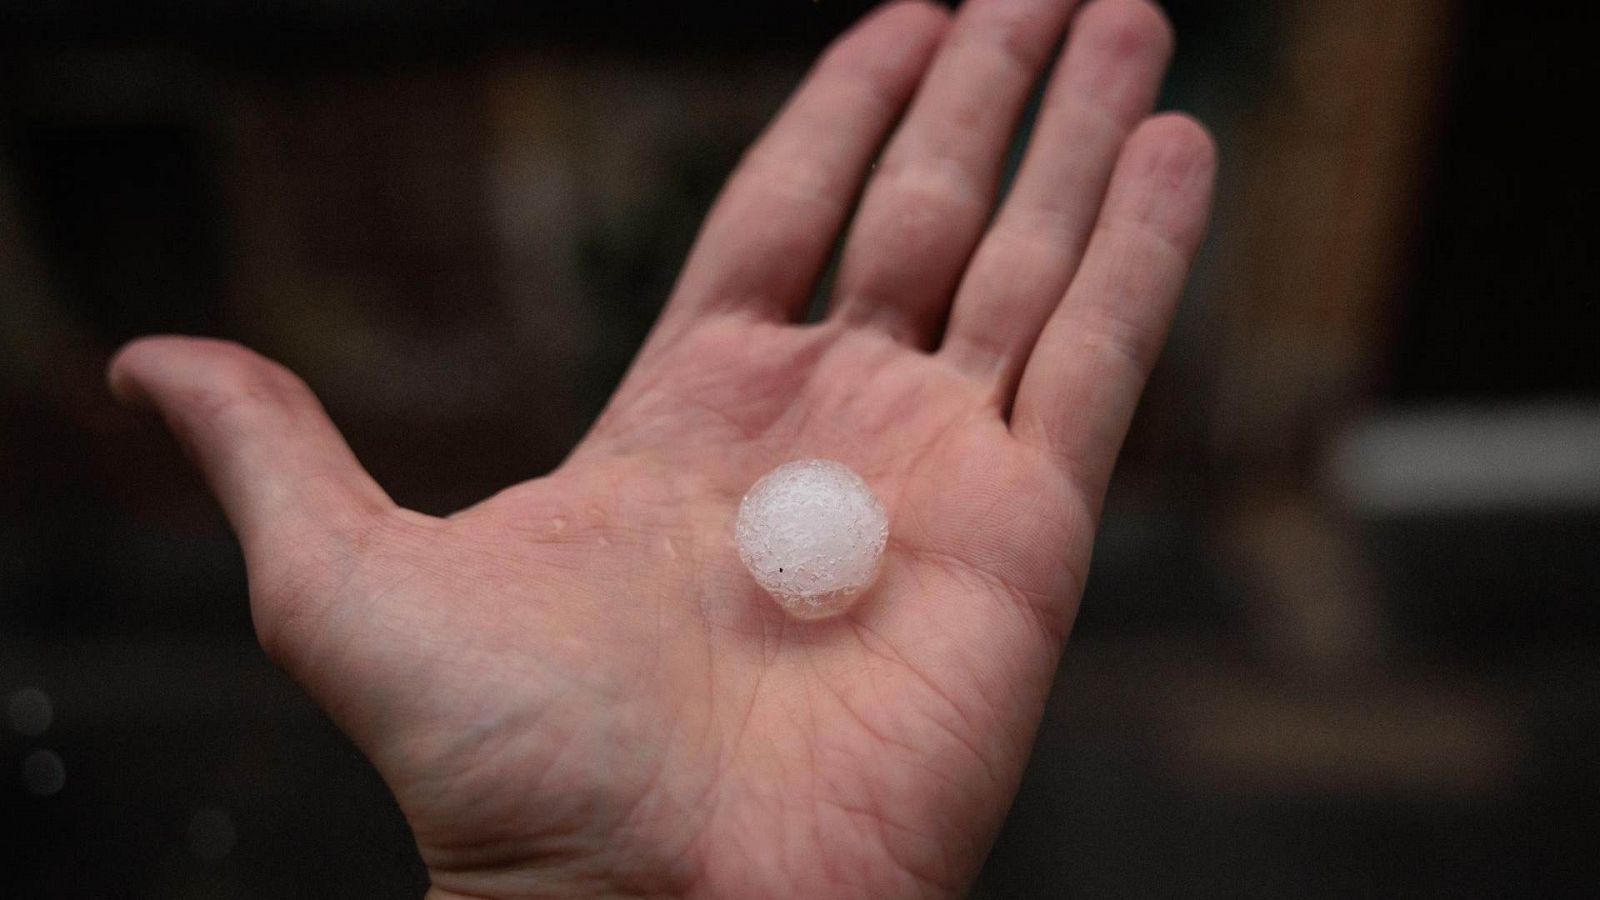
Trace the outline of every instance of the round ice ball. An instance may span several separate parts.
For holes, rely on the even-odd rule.
[[[825,617],[843,610],[876,579],[889,528],[885,509],[861,478],[848,467],[830,460],[810,459],[783,464],[757,481],[742,500],[735,529],[740,557],[757,582],[792,616],[807,619]]]

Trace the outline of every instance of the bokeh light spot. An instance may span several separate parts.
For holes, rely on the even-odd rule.
[[[27,736],[38,736],[48,729],[53,719],[53,709],[50,698],[43,690],[33,687],[25,687],[14,692],[8,700],[7,709],[9,722],[13,730]]]
[[[46,797],[57,793],[65,786],[66,772],[64,763],[60,756],[53,751],[46,749],[39,749],[28,755],[22,765],[22,778],[25,788],[35,796]]]

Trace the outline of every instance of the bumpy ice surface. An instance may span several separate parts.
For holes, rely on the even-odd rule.
[[[814,459],[784,464],[760,479],[743,498],[736,525],[736,538],[741,558],[756,580],[792,615],[801,618],[817,618],[841,611],[875,580],[887,538],[888,524],[884,508],[861,478],[841,463]]]

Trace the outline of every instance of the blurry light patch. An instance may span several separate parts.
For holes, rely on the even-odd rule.
[[[1600,508],[1600,405],[1575,402],[1481,407],[1425,407],[1392,411],[1356,422],[1336,440],[1328,461],[1328,474],[1336,490],[1357,513],[1384,515],[1533,510],[1579,510]]]
[[[22,764],[22,780],[25,788],[35,796],[46,797],[57,793],[65,786],[66,774],[64,762],[58,754],[48,749],[39,749],[28,755]]]
[[[14,692],[10,697],[7,704],[8,719],[12,729],[18,733],[27,736],[38,736],[48,729],[53,719],[53,709],[49,696],[43,690],[33,687],[25,687]]]
[[[191,818],[188,829],[188,844],[191,854],[200,860],[215,861],[226,858],[233,850],[237,841],[237,833],[229,813],[219,808],[205,808],[196,812]]]
[[[1427,798],[1477,802],[1513,791],[1527,755],[1513,707],[1489,685],[1412,679],[1376,679],[1348,684],[1266,687],[1245,669],[1201,675],[1183,688],[1184,703],[1170,710],[1168,746],[1176,750],[1171,762],[1182,783],[1206,793],[1239,796],[1331,796],[1410,801]]]

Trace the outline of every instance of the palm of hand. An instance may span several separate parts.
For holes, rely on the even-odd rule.
[[[363,630],[386,643],[343,651],[367,661],[382,653],[384,671],[327,680],[414,690],[419,667],[430,673],[415,696],[361,698],[358,708],[415,702],[404,719],[428,725],[385,770],[404,802],[409,784],[440,803],[408,809],[426,853],[434,817],[455,842],[465,820],[485,822],[459,858],[448,846],[429,859],[436,873],[477,871],[553,834],[607,848],[642,890],[701,880],[736,895],[781,883],[792,891],[842,880],[877,893],[901,893],[923,881],[952,888],[981,854],[971,835],[991,830],[1024,760],[1064,624],[1057,598],[1071,593],[1090,530],[1053,464],[1013,439],[982,394],[924,356],[868,334],[712,320],[637,372],[592,437],[560,472],[503,494],[445,523],[399,525],[393,549],[374,548],[376,570],[350,586],[357,598],[380,597]],[[882,576],[871,594],[846,616],[814,624],[789,621],[744,572],[731,543],[732,520],[742,490],[787,457],[842,451],[882,495],[895,525]],[[371,629],[373,618],[425,619],[428,628]],[[498,731],[510,721],[527,727],[510,741]],[[540,802],[555,784],[567,802]],[[416,635],[415,645],[395,644],[392,635]]]
[[[163,338],[130,346],[111,369],[118,393],[159,407],[202,464],[245,545],[262,644],[335,716],[396,792],[440,892],[519,897],[558,889],[744,896],[957,893],[974,874],[1014,792],[1082,584],[1100,491],[1204,221],[1212,162],[1202,132],[1170,116],[1142,124],[1166,51],[1161,23],[1143,3],[1102,1],[1081,18],[1038,129],[1125,123],[1079,154],[1086,185],[1048,186],[1072,160],[1049,147],[1032,150],[1010,202],[969,263],[988,212],[945,192],[950,215],[931,221],[917,210],[942,201],[922,161],[927,140],[964,106],[1011,98],[994,131],[1008,133],[1027,84],[967,84],[983,41],[949,39],[928,73],[946,16],[911,4],[878,15],[831,52],[731,184],[708,224],[665,316],[601,420],[563,467],[443,521],[397,509],[359,469],[302,385],[280,369],[232,346]],[[838,458],[863,474],[890,511],[891,535],[880,580],[847,615],[811,624],[788,620],[742,569],[730,537],[740,495],[777,463],[811,456]],[[819,326],[792,322],[810,276],[821,266],[881,133],[920,80],[925,83],[858,214],[833,313]],[[955,26],[1044,60],[1067,17],[1066,3],[975,3]],[[990,197],[1003,145],[980,133],[967,148],[944,149]],[[1080,81],[1106,93],[1100,118],[1084,120]],[[820,124],[854,136],[832,151],[814,149]],[[926,350],[959,281],[944,344]],[[944,249],[949,267],[920,255]],[[1108,70],[1130,86],[1105,88]]]

